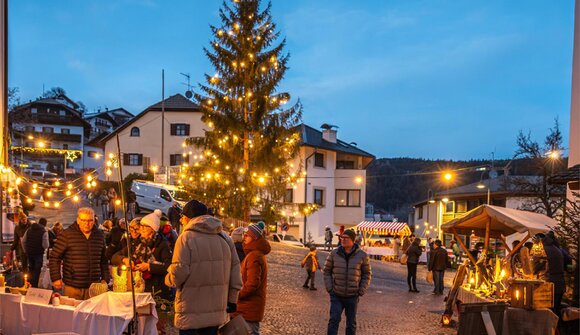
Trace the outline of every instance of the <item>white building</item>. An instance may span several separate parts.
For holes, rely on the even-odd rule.
[[[374,160],[374,156],[360,149],[353,145],[338,139],[336,130],[329,127],[320,131],[302,123],[299,128],[302,144],[299,155],[294,162],[295,166],[302,166],[306,174],[303,182],[298,184],[295,189],[288,188],[288,196],[296,203],[316,203],[321,207],[309,217],[295,213],[287,213],[290,226],[289,233],[308,241],[310,238],[318,240],[324,233],[325,226],[329,226],[333,232],[339,229],[342,224],[347,228],[352,227],[363,221],[365,216],[366,168]]]
[[[489,204],[509,208],[519,209],[529,200],[534,199],[533,194],[519,190],[517,180],[526,179],[538,179],[542,177],[534,176],[517,176],[503,175],[496,178],[469,184],[436,193],[432,197],[414,204],[414,212],[411,218],[410,226],[415,228],[414,234],[419,237],[429,237],[440,238],[447,246],[452,238],[452,234],[443,234],[440,229],[441,225],[464,214],[473,209],[483,204],[487,204],[489,199]],[[468,243],[468,237],[461,235],[463,242]]]
[[[179,93],[164,100],[164,120],[162,129],[162,101],[149,107],[114,131],[103,138],[105,158],[111,154],[118,155],[117,141],[117,134],[119,138],[123,177],[133,173],[142,174],[161,166],[178,167],[184,163],[189,162],[189,155],[183,155],[183,142],[190,137],[203,137],[205,133],[204,129],[209,129],[201,120],[202,112],[196,104]],[[114,172],[108,180],[118,180],[118,175]],[[107,160],[103,159],[102,165]]]
[[[85,115],[85,120],[91,124],[91,131],[90,138],[92,139],[104,133],[109,133],[113,131],[134,117],[135,116],[123,108],[117,108],[110,111],[107,107],[105,111],[94,114],[89,115]]]

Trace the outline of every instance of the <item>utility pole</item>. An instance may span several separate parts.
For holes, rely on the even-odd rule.
[[[164,69],[162,69],[162,92],[161,113],[161,168],[164,169],[164,114],[165,110],[164,95]]]

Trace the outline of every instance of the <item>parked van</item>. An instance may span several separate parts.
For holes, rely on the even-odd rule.
[[[61,177],[55,173],[44,170],[30,169],[24,169],[24,173],[28,174],[31,178],[38,181],[47,182],[51,183],[57,181],[62,181]]]
[[[182,188],[172,185],[156,183],[150,181],[134,180],[130,189],[136,193],[136,210],[138,214],[142,208],[151,211],[159,208],[166,216],[169,209],[176,200],[182,208],[188,200],[187,195]]]

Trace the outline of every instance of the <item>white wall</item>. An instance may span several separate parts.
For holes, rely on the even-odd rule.
[[[143,154],[144,157],[150,157],[150,166],[161,166],[161,112],[155,111],[151,111],[134,121],[126,128],[119,133],[119,141],[121,145],[120,149],[121,153],[128,153]],[[185,150],[182,146],[183,142],[189,137],[197,137],[204,136],[204,128],[209,129],[201,120],[202,112],[179,112],[165,111],[164,134],[164,165],[169,167],[171,154],[182,154]],[[190,132],[189,136],[170,136],[171,123],[183,123],[190,124]],[[117,145],[116,136],[114,136],[105,143],[105,152],[106,158],[111,152],[117,157]],[[144,173],[144,167],[123,165],[123,175],[126,176],[131,173]],[[140,137],[131,137],[130,132],[133,127],[138,127],[140,130]],[[118,180],[118,173],[113,173],[109,180]],[[190,158],[191,163],[194,158]]]
[[[83,159],[82,157],[83,163],[83,168],[88,169],[97,169],[103,166],[103,161],[107,161],[104,158],[104,151],[102,148],[90,146],[84,145]],[[98,158],[94,157],[89,157],[89,151],[93,151],[98,153],[99,157]],[[104,170],[99,174],[104,176]]]

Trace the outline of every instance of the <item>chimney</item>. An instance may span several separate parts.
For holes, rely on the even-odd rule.
[[[338,128],[337,126],[324,123],[324,124],[319,127],[323,129],[322,134],[323,139],[331,143],[336,143],[337,141],[337,130],[332,128]]]

